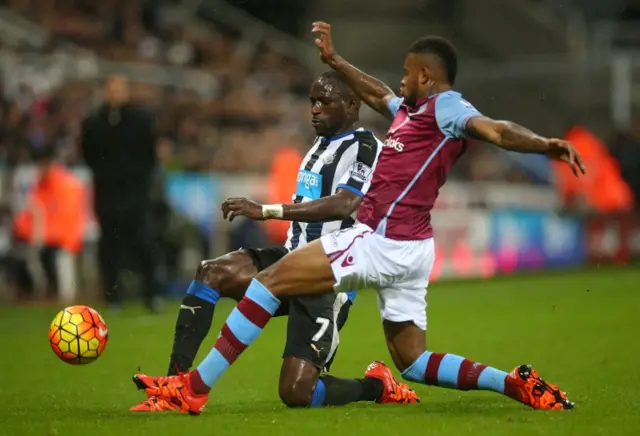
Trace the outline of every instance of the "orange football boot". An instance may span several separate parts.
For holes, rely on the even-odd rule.
[[[194,415],[201,414],[208,399],[208,395],[199,395],[194,393],[191,387],[189,373],[183,373],[175,376],[154,377],[138,374],[133,377],[133,381],[139,389],[144,389],[147,395],[156,397],[173,404],[182,413],[188,413]]]
[[[365,373],[365,378],[374,378],[380,380],[383,385],[383,395],[375,402],[382,404],[394,403],[405,404],[412,404],[419,403],[420,400],[417,394],[405,384],[399,382],[393,375],[390,369],[383,362],[375,361],[369,365]]]
[[[171,402],[164,399],[153,396],[146,399],[140,403],[130,408],[129,411],[136,412],[160,412],[180,410],[179,406]]]
[[[505,382],[506,393],[513,398],[535,409],[554,410],[568,410],[573,409],[574,403],[568,400],[566,392],[562,391],[555,385],[547,383],[539,376],[538,372],[529,365],[521,365],[513,370],[507,377]]]

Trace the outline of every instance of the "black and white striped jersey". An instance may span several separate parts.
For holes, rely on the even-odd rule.
[[[376,164],[383,145],[371,132],[363,129],[359,129],[331,137],[317,137],[301,164],[297,180],[296,192],[293,196],[293,203],[301,203],[310,201],[335,194],[338,189],[347,189],[362,197],[369,187]],[[285,247],[290,250],[300,247],[314,240],[327,233],[352,226],[354,222],[355,214],[345,221],[317,222],[292,222],[289,229],[287,241]]]

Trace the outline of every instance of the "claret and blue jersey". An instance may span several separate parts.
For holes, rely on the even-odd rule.
[[[395,117],[389,129],[370,189],[358,211],[357,219],[385,237],[398,240],[415,240],[431,238],[433,234],[430,221],[430,212],[434,204],[441,186],[445,183],[447,174],[452,166],[466,149],[465,127],[470,118],[482,115],[456,91],[448,91],[418,100],[413,107],[407,106],[400,97],[391,99],[388,106]]]
[[[454,138],[462,138],[466,137],[465,132],[466,123],[470,118],[482,115],[476,108],[463,98],[461,94],[455,91],[448,91],[434,95],[422,100],[434,100],[434,116],[440,130],[449,137]],[[395,118],[403,105],[408,113],[412,110],[407,106],[403,104],[404,99],[400,97],[394,97],[389,101],[388,106]]]

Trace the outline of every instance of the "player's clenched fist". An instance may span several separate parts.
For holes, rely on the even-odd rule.
[[[331,66],[335,63],[338,57],[334,48],[331,36],[331,25],[324,22],[314,22],[312,25],[312,33],[319,33],[318,37],[315,39],[315,43],[320,51],[320,57],[323,62]]]
[[[244,198],[228,198],[223,203],[221,207],[224,219],[228,218],[230,222],[237,216],[245,216],[253,220],[263,220],[264,218],[261,205],[251,200]]]

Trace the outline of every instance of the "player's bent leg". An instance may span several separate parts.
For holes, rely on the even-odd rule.
[[[297,249],[289,253],[279,261],[259,273],[255,278],[273,297],[277,298],[310,295],[332,292],[336,281],[329,259],[320,241],[316,240],[303,247]]]
[[[279,387],[280,396],[284,403],[290,407],[317,407],[345,405],[354,402],[366,401],[405,403],[416,402],[418,397],[407,388],[403,390],[386,366],[386,371],[368,369],[364,379],[342,379],[321,373],[329,370],[337,352],[340,331],[347,321],[352,303],[347,293],[339,293],[300,297],[290,300],[286,343]]]
[[[410,322],[396,322],[384,321],[384,329],[389,349],[395,364],[401,372],[404,379],[424,384],[461,390],[487,390],[502,394],[536,409],[570,409],[574,406],[567,398],[565,393],[559,390],[557,386],[546,383],[538,375],[536,371],[525,365],[519,367],[509,374],[504,371],[449,353],[437,353],[426,350],[425,331]]]
[[[241,249],[215,259],[202,261],[194,278],[215,290],[223,297],[232,298],[238,301],[244,296],[244,293],[250,281],[258,272],[255,262],[247,250]]]
[[[299,290],[308,295],[326,293],[330,293],[335,281],[330,264],[319,241],[315,241],[286,255],[280,260],[258,274],[251,282],[243,298],[229,316],[221,331],[213,350],[198,367],[194,374],[193,384],[198,392],[206,393],[222,374],[257,337],[282,304],[280,298],[295,295]]]
[[[396,368],[400,371],[404,371],[416,361],[426,350],[426,332],[418,327],[411,321],[399,322],[394,322],[383,319],[383,325],[385,337],[389,351]]]
[[[347,269],[353,272],[339,275],[356,279],[349,283],[341,281],[341,286],[349,286],[348,290],[364,287],[351,285],[365,276],[367,261],[366,244],[356,242],[363,241],[367,234],[372,234],[372,230],[365,226],[356,226],[342,233],[335,233],[323,236],[320,241],[315,241],[286,255],[251,281],[245,295],[224,324],[214,347],[197,369],[187,374],[170,377],[151,377],[141,374],[134,376],[134,381],[139,388],[145,389],[148,395],[157,395],[180,404],[181,410],[199,414],[206,403],[209,391],[246,348],[251,345],[280,306],[282,297],[328,293],[336,283],[333,266],[341,259]],[[340,249],[331,258],[331,262],[322,242]]]
[[[378,290],[378,304],[383,324],[385,337],[393,362],[399,370],[403,371],[416,361],[426,350],[426,331],[427,327],[426,308],[426,289],[427,283],[426,276],[413,280],[409,279],[400,284],[402,288],[393,286]],[[425,265],[424,269],[428,275],[430,265]]]
[[[170,376],[189,370],[200,346],[210,329],[216,304],[219,298],[224,297],[240,300],[244,294],[245,289],[258,271],[250,254],[242,249],[215,259],[202,261],[198,267],[196,274],[188,289],[186,294],[181,303],[176,322],[173,347],[168,372]]]
[[[330,264],[319,241],[315,241],[286,255],[282,259],[261,272],[251,282],[243,298],[229,316],[221,331],[213,350],[198,367],[194,374],[193,383],[198,392],[206,393],[222,374],[259,335],[263,329],[279,308],[283,297],[292,296],[299,292],[309,295],[313,294],[330,293],[335,281]]]
[[[202,261],[198,267],[196,274],[188,289],[186,294],[181,303],[176,322],[173,346],[167,375],[175,375],[188,371],[192,365],[201,344],[204,340],[210,329],[214,314],[215,306],[219,298],[225,297],[237,300],[241,299],[247,286],[258,271],[252,256],[246,250],[239,250],[215,259]],[[158,412],[176,410],[180,408],[170,401],[152,395],[129,410],[140,412]]]
[[[290,407],[311,407],[340,406],[355,402],[384,402],[384,381],[375,375],[359,379],[341,379],[326,374],[322,375],[318,365],[302,358],[288,356],[284,358],[281,370],[279,384],[279,395],[284,404]]]
[[[346,322],[351,304],[346,293],[326,293],[324,294],[293,298],[288,302],[289,312],[286,340],[280,377],[279,390],[280,396],[283,402],[290,407],[305,407],[314,405],[313,399],[320,373],[329,367],[337,350],[339,342],[339,330]],[[319,388],[315,395],[321,393]]]

